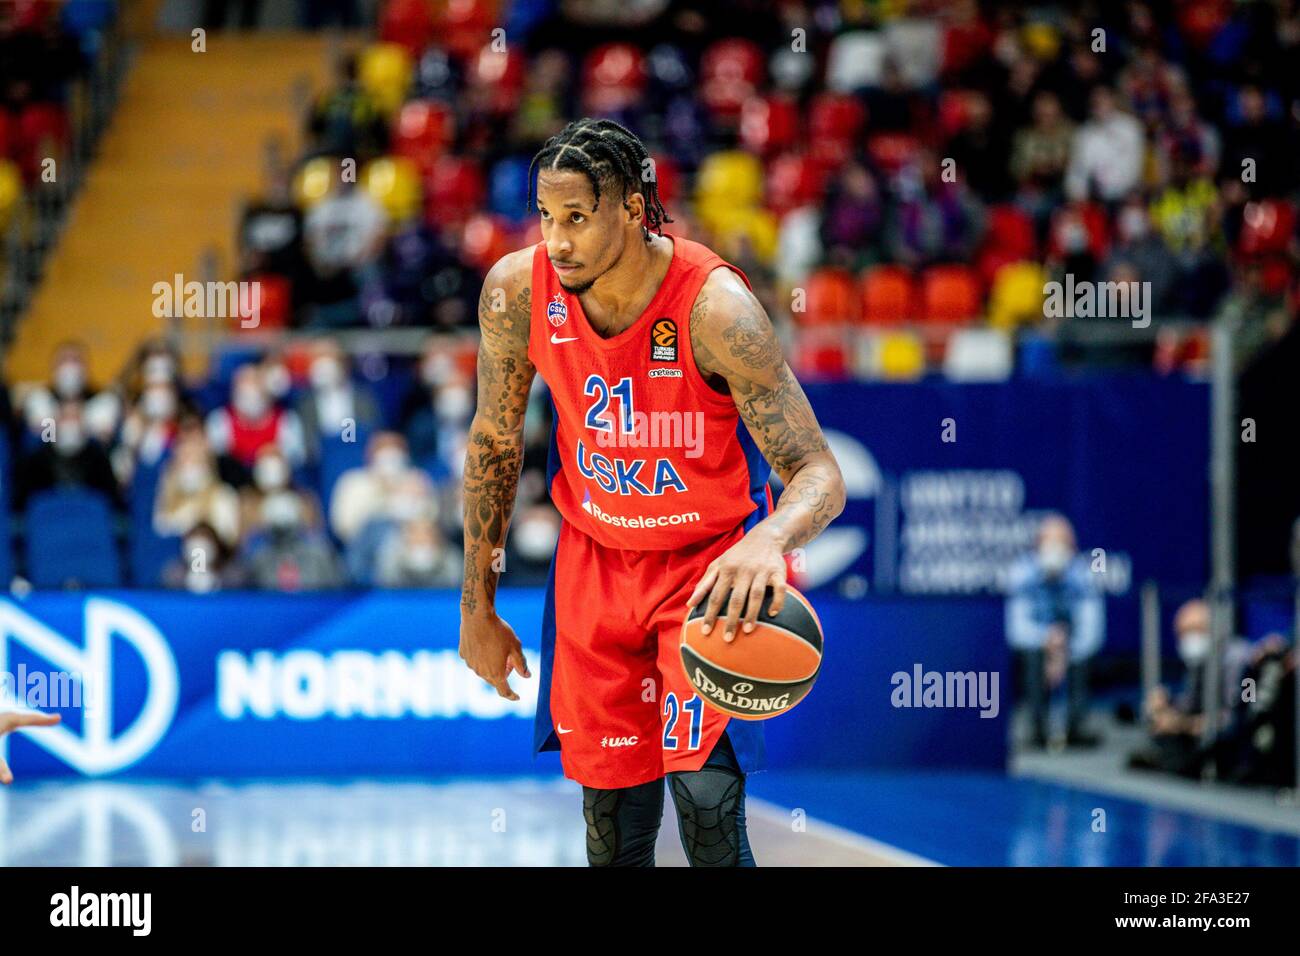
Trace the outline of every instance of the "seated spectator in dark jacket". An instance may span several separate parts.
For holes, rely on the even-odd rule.
[[[1178,644],[1178,653],[1186,668],[1184,680],[1180,691],[1173,696],[1165,686],[1153,687],[1144,703],[1144,712],[1151,738],[1150,747],[1129,755],[1129,766],[1138,769],[1153,769],[1198,778],[1208,753],[1201,745],[1206,728],[1205,700],[1208,671],[1207,664],[1213,651],[1210,610],[1206,602],[1198,599],[1186,602],[1176,614],[1174,623]],[[1227,709],[1241,692],[1239,680],[1249,656],[1249,643],[1234,638],[1224,650],[1221,660],[1222,683],[1216,696]]]
[[[20,509],[37,493],[58,488],[73,488],[102,492],[114,505],[119,502],[117,482],[106,450],[87,435],[83,421],[82,406],[76,400],[61,403],[57,418],[43,434],[41,444],[22,459],[17,470],[15,503]]]
[[[42,434],[48,430],[50,422],[58,416],[60,405],[67,402],[76,402],[81,408],[80,416],[85,434],[107,447],[116,432],[122,411],[121,397],[112,389],[97,389],[90,381],[85,347],[81,342],[70,341],[59,344],[52,357],[50,381],[47,385],[26,389],[17,400],[30,436],[43,441],[49,440]]]
[[[404,523],[397,532],[388,536],[378,553],[376,583],[382,588],[415,588],[456,587],[462,582],[464,556],[459,548],[449,545],[435,523],[430,518],[417,518]]]
[[[262,505],[262,532],[254,535],[246,547],[242,563],[251,585],[260,589],[287,592],[319,590],[340,587],[345,583],[342,565],[325,535],[305,526],[300,498],[291,491],[267,496]]]
[[[198,594],[240,587],[243,583],[241,568],[231,560],[232,554],[211,525],[200,523],[192,528],[182,541],[180,552],[164,569],[163,578],[166,587]]]
[[[381,424],[380,411],[371,391],[352,379],[346,354],[334,339],[322,338],[314,343],[308,369],[309,386],[298,399],[295,408],[301,428],[307,461],[320,461],[322,441],[341,437],[346,441],[362,441]]]

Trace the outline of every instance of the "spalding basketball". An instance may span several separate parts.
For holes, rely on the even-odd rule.
[[[724,618],[720,616],[709,635],[702,634],[706,601],[690,611],[682,627],[681,656],[687,677],[707,704],[732,717],[749,720],[764,720],[788,711],[808,694],[820,671],[824,640],[820,622],[806,597],[787,585],[785,602],[775,618],[768,611],[775,592],[769,586],[753,631],[745,634],[742,624],[731,642],[723,640]]]

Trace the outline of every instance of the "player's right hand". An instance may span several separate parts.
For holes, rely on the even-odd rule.
[[[513,671],[526,678],[531,677],[519,640],[510,625],[493,613],[470,616],[462,613],[461,622],[459,655],[475,673],[495,689],[501,697],[517,702],[519,698],[506,680]]]

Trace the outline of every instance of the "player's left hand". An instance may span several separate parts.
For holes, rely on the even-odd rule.
[[[775,591],[768,613],[773,617],[782,607],[785,597],[787,566],[779,546],[765,533],[760,525],[712,562],[687,602],[687,608],[694,608],[707,596],[702,632],[709,635],[722,610],[725,599],[724,640],[728,642],[735,640],[738,626],[743,623],[743,632],[753,631],[767,586]]]
[[[50,726],[58,723],[61,718],[58,714],[0,712],[0,738],[19,727],[32,726]],[[13,780],[12,774],[4,760],[0,758],[0,784],[10,785]]]

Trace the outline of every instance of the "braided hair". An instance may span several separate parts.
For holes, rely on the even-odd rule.
[[[544,169],[579,171],[587,176],[595,197],[593,211],[598,208],[601,196],[601,183],[620,188],[623,201],[632,193],[640,192],[647,198],[643,231],[644,239],[649,242],[651,229],[662,236],[662,223],[672,222],[660,199],[652,162],[644,145],[635,134],[612,120],[585,118],[572,122],[545,142],[530,164],[526,210],[534,209],[534,184],[536,172]],[[645,169],[650,171],[648,180],[644,174]]]

